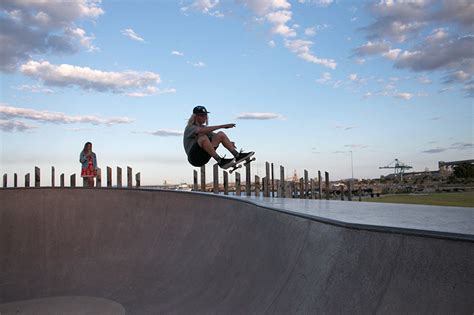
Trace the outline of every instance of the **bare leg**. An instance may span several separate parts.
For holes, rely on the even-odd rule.
[[[198,142],[199,146],[203,149],[210,155],[213,157],[215,157],[216,156],[216,152],[213,145],[210,140],[206,135],[203,135],[198,138]]]
[[[89,177],[88,180],[88,187],[92,188],[93,186],[94,188],[94,179],[93,177]]]
[[[212,139],[212,145],[213,147],[217,147],[220,143],[222,143],[224,147],[230,151],[233,155],[237,154],[236,148],[234,142],[232,142],[224,132],[218,132]]]

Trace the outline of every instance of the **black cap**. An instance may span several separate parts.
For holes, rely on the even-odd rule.
[[[208,112],[204,106],[195,106],[193,110],[193,114],[206,114],[211,112]]]

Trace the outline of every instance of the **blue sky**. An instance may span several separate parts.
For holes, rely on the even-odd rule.
[[[0,3],[1,91],[0,107],[1,173],[9,174],[9,183],[16,172],[21,178],[37,166],[43,169],[42,181],[48,185],[50,166],[67,176],[80,172],[79,153],[86,141],[92,141],[100,167],[131,167],[142,174],[143,185],[192,182],[192,167],[187,162],[182,143],[182,133],[194,105],[205,105],[210,112],[210,124],[236,123],[238,127],[225,131],[240,149],[256,151],[255,174],[264,176],[265,160],[285,167],[289,176],[296,170],[301,177],[305,168],[315,177],[318,170],[330,172],[332,179],[351,177],[351,150],[355,178],[374,178],[391,173],[378,168],[397,158],[419,170],[437,170],[438,162],[474,158],[473,131],[474,59],[474,4],[470,1],[419,0],[415,1],[248,0],[148,1],[86,1],[52,2],[7,0]]]

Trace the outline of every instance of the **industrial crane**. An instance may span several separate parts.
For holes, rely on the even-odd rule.
[[[403,178],[403,175],[405,171],[405,170],[414,168],[411,166],[409,166],[402,162],[401,162],[397,159],[396,159],[390,163],[386,166],[379,167],[379,169],[394,169],[394,174],[395,176],[400,175],[400,180],[404,179]]]

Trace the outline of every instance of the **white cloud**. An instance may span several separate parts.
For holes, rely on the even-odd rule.
[[[327,82],[331,80],[332,78],[330,73],[329,72],[326,72],[322,73],[320,78],[315,81],[319,83],[321,83],[322,84]]]
[[[314,27],[309,27],[311,28],[306,28],[304,32],[305,35],[308,36],[312,36],[316,35],[316,31]]]
[[[313,44],[313,42],[305,40],[297,39],[295,40],[285,40],[285,46],[291,51],[297,54],[301,58],[309,62],[321,65],[334,69],[336,68],[337,64],[333,59],[323,59],[319,58],[311,53],[310,49]]]
[[[268,43],[269,47],[273,48],[276,47],[276,44],[274,40],[270,40]]]
[[[413,94],[404,92],[398,92],[400,93],[395,93],[394,96],[401,99],[406,100],[410,100],[413,96]]]
[[[201,61],[197,62],[189,62],[188,60],[188,63],[192,65],[194,67],[201,68],[206,66],[206,64],[205,63]]]
[[[57,65],[51,64],[46,61],[38,62],[34,61],[30,61],[20,67],[21,72],[27,76],[41,80],[48,86],[71,87],[78,87],[85,90],[91,90],[103,92],[125,93],[133,89],[131,93],[142,90],[151,89],[161,82],[159,74],[151,72],[123,71],[125,72],[110,72],[92,69],[88,67],[82,67],[65,64]]]
[[[1,119],[0,117],[0,130],[4,132],[22,132],[34,129],[38,128],[37,127],[32,125],[29,125],[21,121],[9,120]]]
[[[390,49],[390,50],[382,54],[382,55],[388,59],[392,60],[396,60],[398,57],[401,51],[401,49]]]
[[[17,90],[26,92],[37,93],[41,93],[50,94],[54,93],[54,91],[48,88],[38,85],[22,85],[15,88],[17,89]]]
[[[133,97],[140,98],[148,96],[165,94],[169,94],[176,93],[176,89],[172,88],[164,89],[159,89],[154,87],[150,87],[141,92],[137,92],[127,93],[127,96]]]
[[[236,119],[249,120],[269,120],[276,119],[283,120],[284,118],[282,115],[274,113],[264,112],[245,112],[237,115]]]
[[[473,96],[470,92],[470,84],[474,79],[474,2],[469,0],[433,0],[399,1],[387,0],[372,4],[368,7],[375,20],[372,24],[361,29],[366,31],[369,43],[384,43],[384,45],[372,46],[364,45],[355,49],[355,54],[361,56],[372,54],[380,54],[393,61],[396,68],[407,69],[417,72],[424,72],[431,73],[439,71],[445,74],[444,83],[452,84],[454,83],[461,84],[467,96]],[[392,49],[391,41],[404,43],[404,51],[397,49]],[[461,77],[455,75],[463,73]],[[429,36],[424,36],[427,32]]]
[[[135,32],[133,29],[128,28],[121,31],[122,34],[127,37],[135,41],[138,41],[143,43],[146,41],[143,38],[136,33]]]
[[[181,136],[183,135],[183,131],[174,130],[166,129],[160,129],[156,131],[147,131],[143,132],[143,133],[155,136],[166,137],[172,137],[177,136],[175,137]],[[134,132],[137,133],[141,133],[139,132]]]
[[[119,117],[103,118],[92,115],[78,116],[71,116],[64,113],[58,112],[41,111],[33,109],[15,107],[0,103],[0,118],[8,120],[17,119],[24,119],[37,121],[45,123],[65,124],[82,123],[87,123],[95,125],[105,125],[109,126],[117,124],[127,124],[132,122],[131,118],[123,117]]]
[[[218,10],[217,9],[218,5],[219,7],[220,1],[218,0],[194,0],[190,5],[186,5],[180,8],[183,13],[189,12],[187,11],[191,10],[196,11],[201,13],[220,18],[224,17],[224,14]]]
[[[171,54],[173,55],[180,56],[184,56],[184,53],[177,51],[172,51]]]
[[[0,46],[0,71],[9,72],[15,71],[19,65],[29,59],[34,55],[49,54],[68,54],[75,53],[82,49],[92,51],[98,49],[91,44],[95,36],[87,35],[85,31],[75,25],[76,20],[83,19],[94,19],[105,13],[100,7],[100,2],[89,0],[61,1],[29,1],[1,0],[0,5]]]

